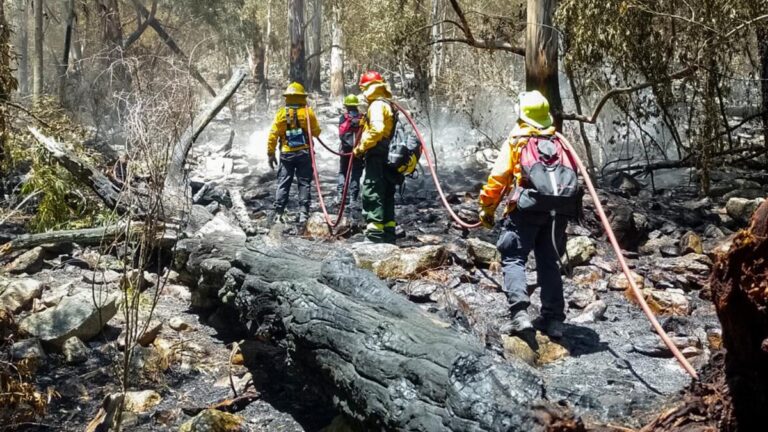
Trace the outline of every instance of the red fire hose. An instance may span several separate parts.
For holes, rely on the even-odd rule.
[[[308,139],[310,148],[310,153],[313,169],[314,180],[318,196],[318,201],[325,220],[330,229],[332,234],[341,222],[346,206],[346,202],[348,191],[354,160],[352,153],[340,153],[331,149],[318,139],[324,147],[334,154],[341,156],[350,156],[342,192],[341,202],[337,216],[336,221],[332,221],[325,204],[320,183],[319,173],[317,165],[314,144],[314,139],[311,127],[311,121],[307,118]],[[355,147],[359,141],[360,133],[358,133],[355,142]]]
[[[437,173],[428,148],[422,135],[418,129],[415,122],[408,112],[404,108],[394,101],[391,101],[394,106],[403,114],[411,126],[419,141],[428,166],[439,196],[443,205],[449,214],[457,224],[464,228],[469,229],[479,228],[482,224],[478,222],[474,224],[468,223],[462,220],[452,209],[441,186]]]
[[[655,330],[680,364],[692,378],[698,379],[697,373],[688,361],[674,344],[660,324],[651,310],[642,293],[631,274],[630,270],[621,252],[621,250],[614,233],[611,227],[585,165],[566,138],[562,134],[557,133],[558,139],[559,137],[566,149],[573,157],[583,177],[596,208],[599,217],[609,240],[615,252],[618,261],[630,285],[632,291],[643,311]]]

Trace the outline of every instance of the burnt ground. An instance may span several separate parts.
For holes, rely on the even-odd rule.
[[[131,386],[137,390],[154,389],[163,397],[161,403],[146,413],[126,416],[128,431],[171,430],[190,418],[192,411],[233,396],[228,377],[245,382],[250,374],[253,384],[237,386],[257,392],[260,397],[239,413],[252,431],[317,431],[330,424],[336,413],[327,401],[320,400],[285,364],[282,353],[263,342],[247,341],[243,346],[246,365],[228,366],[233,343],[244,337],[237,329],[224,327],[222,334],[213,329],[219,318],[189,308],[190,291],[179,280],[161,294],[155,317],[162,320],[178,317],[191,324],[193,330],[178,332],[164,326],[154,347],[139,348],[136,356],[141,364]],[[571,235],[584,235],[596,241],[597,253],[589,263],[576,269],[575,278],[566,277],[568,302],[584,289],[607,306],[604,316],[592,323],[570,323],[560,344],[567,352],[538,367],[551,390],[548,399],[567,403],[593,427],[609,423],[638,428],[655,418],[670,399],[686,388],[691,381],[659,342],[639,308],[630,302],[624,292],[606,287],[618,270],[589,209],[582,228],[570,228]],[[415,281],[390,280],[390,285],[428,310],[451,320],[455,326],[476,335],[501,356],[509,354],[495,328],[508,319],[504,297],[500,290],[501,274],[497,270],[469,263],[460,248],[451,248],[450,259],[415,279],[431,286],[427,295],[407,290]],[[60,396],[52,399],[48,415],[26,430],[82,430],[95,414],[103,398],[118,389],[120,371],[114,366],[122,318],[118,313],[101,337],[87,343],[90,354],[86,363],[69,367],[54,353],[42,365],[35,379],[39,389],[53,388]],[[716,351],[719,326],[702,270],[695,262],[679,264],[681,252],[659,251],[653,254],[629,252],[630,265],[656,288],[681,290],[691,306],[687,314],[662,314],[662,322],[669,332],[688,342],[690,360],[698,369],[709,363]],[[654,194],[618,189],[602,197],[616,215],[624,209],[643,216],[648,225],[627,234],[627,241],[644,244],[650,237],[680,239],[681,234],[690,231],[700,233],[709,256],[737,225],[721,218],[723,201],[716,197],[698,207],[689,186]],[[414,247],[432,244],[461,245],[465,238],[474,237],[494,243],[499,230],[467,232],[455,228],[439,205],[429,177],[409,182],[397,208],[402,230],[399,246]],[[264,160],[243,158],[252,169],[218,177],[216,181],[241,188],[255,222],[266,232],[265,222],[274,188],[274,173],[254,174],[263,168]],[[444,189],[452,191],[451,202],[460,213],[470,218],[475,209],[474,196],[486,168],[470,164],[453,170],[444,180]],[[35,278],[45,281],[52,292],[69,283],[82,288],[82,268],[67,262],[53,260]],[[351,226],[340,239],[314,240],[317,247],[348,247],[363,240],[359,227]],[[336,158],[322,157],[322,186],[330,203],[335,189]],[[569,305],[569,319],[581,314],[585,304]],[[288,226],[285,235],[300,235],[298,228]],[[749,177],[750,173],[726,173],[722,176]],[[196,180],[210,183],[207,173]],[[535,293],[532,311],[537,310],[538,301]],[[710,225],[721,230],[711,234]],[[224,208],[214,203],[213,210]]]

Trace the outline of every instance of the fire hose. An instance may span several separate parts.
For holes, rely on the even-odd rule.
[[[307,118],[307,123],[309,147],[313,170],[314,181],[318,197],[318,201],[325,220],[332,234],[341,222],[345,211],[349,185],[355,156],[351,153],[343,153],[337,152],[329,148],[322,140],[318,139],[322,146],[334,154],[340,156],[349,156],[349,162],[347,168],[344,185],[343,186],[340,206],[337,214],[336,221],[332,221],[325,203],[320,182],[319,171],[317,166],[314,142],[311,126],[311,122]],[[355,146],[357,145],[361,134],[358,133],[355,140]]]
[[[659,322],[650,308],[642,292],[635,281],[623,254],[600,201],[588,171],[568,140],[561,134],[557,132],[557,137],[561,140],[565,148],[573,158],[584,180],[608,239],[616,255],[618,263],[627,279],[632,291],[642,310],[659,336],[686,372],[694,379],[698,379],[697,373],[668,335]],[[414,120],[408,112],[396,102],[392,101],[393,105],[403,114],[415,133],[420,144],[440,199],[444,207],[455,222],[464,228],[471,229],[481,227],[480,223],[473,224],[465,222],[453,211],[441,186],[436,169],[425,141]],[[325,206],[319,181],[319,177],[316,162],[310,122],[308,120],[308,132],[316,186],[318,192],[320,205],[329,226],[333,229],[340,223],[345,207],[348,184],[355,156],[351,156],[347,171],[347,176],[343,191],[341,204],[336,222],[332,222]],[[321,144],[334,154],[341,156],[350,155],[333,151],[321,141]],[[355,145],[359,142],[360,133],[358,134]]]

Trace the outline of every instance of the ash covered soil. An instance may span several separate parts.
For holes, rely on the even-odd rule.
[[[519,357],[539,370],[546,383],[548,400],[566,403],[591,426],[611,423],[637,428],[654,418],[690,381],[627,293],[628,286],[595,218],[591,200],[585,199],[585,220],[569,227],[568,257],[572,273],[565,276],[568,321],[564,337],[554,341],[539,333],[533,341],[500,334],[496,330],[509,320],[495,245],[498,229],[466,232],[453,225],[439,202],[430,177],[409,180],[397,206],[399,233],[398,247],[363,244],[360,216],[353,214],[343,222],[337,237],[330,237],[321,215],[315,212],[306,228],[290,224],[268,227],[266,223],[275,185],[262,147],[264,132],[238,136],[231,150],[224,145],[229,130],[217,122],[208,133],[209,144],[195,149],[198,162],[192,177],[198,205],[220,218],[233,219],[228,188],[240,189],[256,231],[251,235],[269,235],[275,238],[303,237],[303,247],[322,249],[344,248],[352,252],[358,265],[370,269],[402,295],[481,340],[501,358]],[[170,260],[159,260],[156,273],[147,273],[146,299],[151,299],[162,285],[153,319],[162,325],[150,342],[135,348],[131,375],[136,401],[123,420],[127,430],[175,430],[207,406],[233,398],[233,391],[254,395],[254,400],[237,412],[247,429],[258,431],[313,431],[343,423],[329,404],[292,373],[281,352],[264,341],[245,339],[199,288],[173,271]],[[714,254],[728,246],[733,231],[745,225],[756,196],[767,195],[768,175],[758,172],[734,171],[712,173],[717,187],[710,197],[698,198],[690,184],[652,193],[649,187],[622,176],[601,190],[601,197],[643,292],[676,344],[696,368],[704,367],[721,347],[720,329],[706,283]],[[55,391],[47,416],[27,430],[81,430],[97,415],[103,399],[120,388],[124,315],[118,310],[97,335],[84,338],[80,353],[44,344],[40,353],[29,349],[33,340],[18,341],[18,355],[37,357],[36,386]],[[45,310],[57,308],[65,298],[85,298],[94,291],[106,296],[118,294],[122,267],[118,253],[101,257],[94,249],[75,246],[70,248],[40,247],[6,265],[9,274],[0,277],[0,291],[22,279],[40,288],[15,316],[16,323],[44,318]],[[488,167],[472,156],[461,165],[440,166],[454,209],[468,220],[475,218],[476,195]],[[320,158],[321,181],[327,202],[332,202],[336,186],[337,158],[323,154]],[[529,287],[535,289],[535,262],[529,262]],[[335,120],[333,109],[319,110],[328,125]],[[538,314],[538,289],[533,296],[532,315]],[[143,318],[150,314],[150,301],[140,310]]]

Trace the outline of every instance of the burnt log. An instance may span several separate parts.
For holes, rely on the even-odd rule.
[[[750,229],[739,232],[727,254],[719,256],[716,261],[710,281],[712,296],[723,331],[723,344],[727,351],[725,362],[725,372],[733,407],[733,413],[741,431],[768,424],[768,338],[768,202],[764,202],[751,219]]]
[[[270,238],[255,238],[241,246],[229,244],[213,245],[204,239],[190,239],[179,242],[181,272],[199,277],[201,283],[223,280],[217,295],[222,302],[235,311],[252,336],[273,342],[286,349],[289,364],[300,372],[312,386],[334,403],[338,410],[367,430],[440,431],[506,431],[583,430],[583,425],[563,408],[547,402],[544,383],[537,371],[519,360],[506,361],[484,347],[475,337],[452,326],[393,292],[369,271],[357,268],[351,255],[297,240],[282,245]]]

